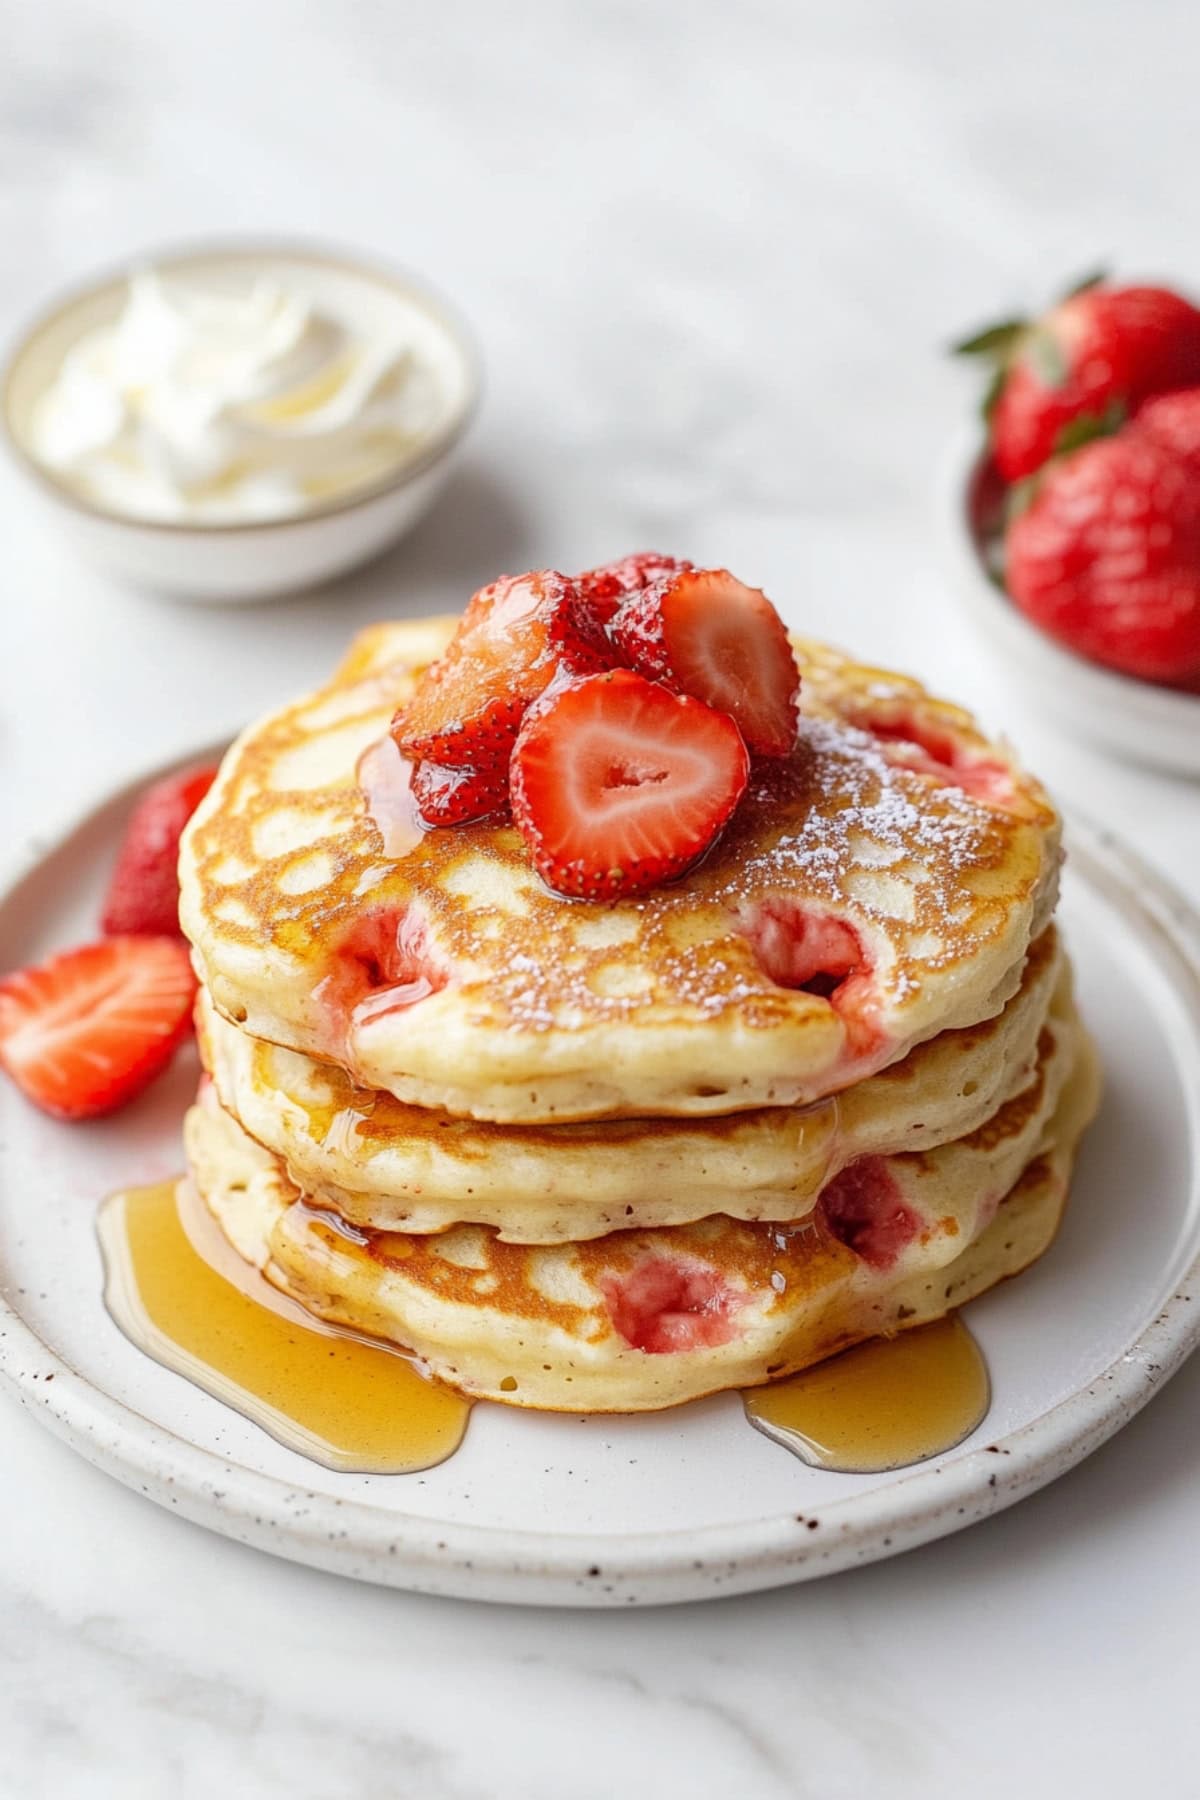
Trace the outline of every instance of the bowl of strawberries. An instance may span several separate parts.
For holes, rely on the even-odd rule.
[[[1123,286],[1100,277],[1079,285],[1035,321],[1011,320],[977,333],[956,348],[989,367],[982,440],[975,430],[954,459],[949,503],[952,544],[962,594],[993,643],[1017,667],[1028,690],[1065,725],[1116,753],[1178,772],[1200,775],[1200,307],[1164,286]]]

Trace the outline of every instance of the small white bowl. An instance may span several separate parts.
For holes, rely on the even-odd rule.
[[[986,569],[978,527],[981,492],[988,462],[977,432],[964,433],[947,457],[941,507],[951,578],[975,623],[1018,674],[1031,699],[1052,718],[1099,747],[1134,762],[1192,776],[1200,776],[1200,697],[1134,679],[1080,658],[1054,642],[1023,615]]]
[[[421,449],[380,480],[289,517],[249,522],[140,520],[89,501],[37,460],[29,444],[33,409],[60,369],[64,355],[80,337],[115,318],[124,304],[131,268],[112,273],[58,301],[26,330],[9,358],[0,389],[0,413],[8,446],[57,526],[85,559],[111,574],[177,599],[205,602],[251,601],[313,586],[365,562],[409,530],[426,511],[444,483],[479,400],[480,379],[477,355],[467,332],[444,303],[407,276],[320,248],[265,242],[174,250],[138,260],[168,274],[182,271],[219,281],[252,267],[298,285],[321,289],[352,321],[401,324],[437,361],[449,392],[445,417]]]

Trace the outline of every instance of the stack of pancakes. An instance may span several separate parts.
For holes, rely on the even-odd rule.
[[[498,823],[416,832],[388,725],[455,622],[380,625],[360,636],[329,686],[249,730],[233,747],[183,841],[181,916],[201,975],[200,1044],[211,1079],[187,1122],[188,1163],[199,1191],[237,1251],[315,1314],[399,1344],[463,1393],[539,1408],[610,1412],[654,1408],[795,1371],[859,1339],[938,1317],[1041,1255],[1061,1218],[1077,1138],[1094,1109],[1098,1079],[1055,928],[1060,822],[1043,789],[957,710],[914,683],[797,640],[803,682],[799,742],[792,757],[760,767],[721,842],[684,880],[616,905],[570,902],[542,886],[514,829]]]

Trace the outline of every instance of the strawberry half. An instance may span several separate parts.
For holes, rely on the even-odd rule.
[[[175,938],[113,937],[56,956],[39,966],[12,974],[0,981],[0,1064],[34,1104],[60,1119],[83,1119],[111,1111],[138,1095],[166,1066],[189,1029],[196,982],[186,946]]]
[[[150,786],[138,801],[125,832],[103,906],[101,928],[106,935],[181,935],[178,919],[179,887],[177,869],[179,840],[184,827],[216,778],[217,767],[203,767],[164,778]]]
[[[625,598],[667,575],[692,568],[691,562],[654,552],[632,553],[620,560],[586,571],[576,579],[585,606],[592,618],[601,626],[607,625]]]
[[[624,660],[644,675],[732,716],[750,750],[766,756],[787,755],[796,739],[800,678],[789,639],[777,611],[761,591],[750,588],[723,569],[697,570],[689,568],[667,575],[627,599],[609,624],[609,634]]]
[[[543,693],[557,673],[584,674],[604,667],[608,659],[601,638],[590,631],[576,585],[557,571],[545,570],[501,579],[475,595],[444,655],[426,670],[409,703],[396,714],[391,733],[407,757],[453,768],[498,769],[506,764],[526,708]]]
[[[514,819],[530,848],[535,867],[549,886],[565,896],[610,901],[637,894],[682,874],[710,847],[729,819],[746,787],[750,762],[738,728],[729,716],[626,670],[614,670],[580,680],[549,695],[526,719],[513,752],[510,775]]]
[[[451,769],[424,760],[413,767],[410,790],[422,822],[429,828],[460,825],[486,818],[508,809],[507,770],[503,768],[480,771],[469,768]]]

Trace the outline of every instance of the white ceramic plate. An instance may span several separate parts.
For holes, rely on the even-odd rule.
[[[25,1406],[100,1468],[203,1525],[285,1557],[389,1585],[498,1601],[603,1605],[688,1600],[794,1582],[907,1549],[985,1517],[1060,1475],[1098,1446],[1150,1398],[1200,1338],[1200,923],[1182,901],[1110,839],[1076,826],[1062,912],[1078,971],[1082,1006],[1107,1062],[1107,1095],[1078,1167],[1074,1197],[1060,1239],[1035,1270],[970,1306],[968,1317],[990,1365],[995,1397],[986,1423],[952,1455],[903,1474],[836,1475],[807,1468],[745,1423],[737,1396],[724,1396],[657,1417],[573,1419],[478,1405],[459,1454],[424,1474],[382,1478],[330,1473],[284,1448],[255,1426],[132,1348],[103,1310],[95,1205],[112,1188],[162,1178],[180,1167],[179,1122],[196,1074],[188,1059],[129,1111],[93,1126],[59,1127],[32,1111],[6,1083],[0,1099],[0,1370]],[[0,968],[24,962],[93,933],[97,899],[131,797],[104,805],[49,851],[0,902]]]
[[[1087,742],[1133,762],[1200,777],[1200,698],[1122,675],[1070,653],[1033,625],[986,573],[976,529],[977,504],[984,463],[977,432],[969,432],[956,442],[947,458],[940,502],[950,579],[965,609],[996,652],[1011,663],[1035,703]]]

